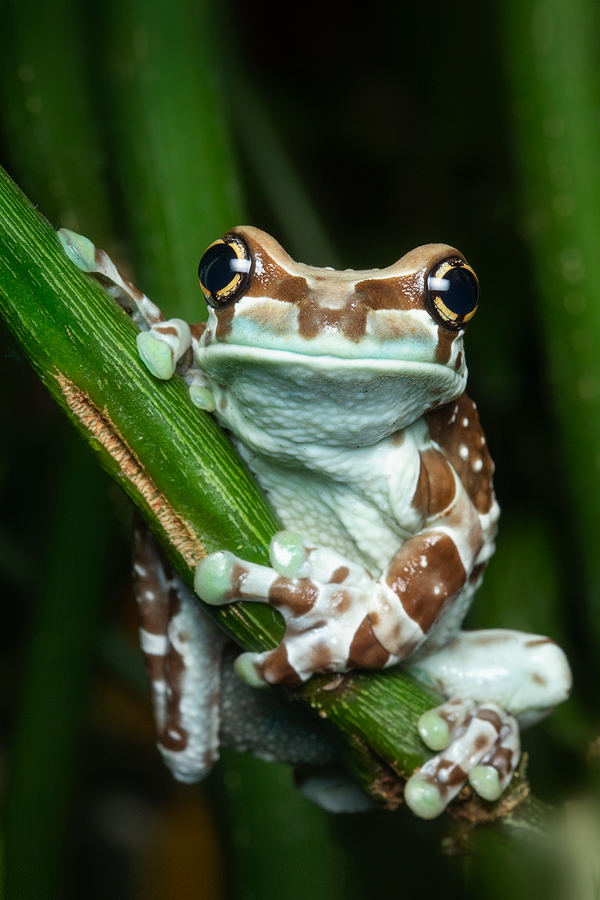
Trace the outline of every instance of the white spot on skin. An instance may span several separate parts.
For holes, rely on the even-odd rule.
[[[135,562],[134,566],[134,570],[138,576],[142,577],[146,577],[147,573],[147,572],[146,568],[141,565]]]
[[[481,436],[480,441],[480,442],[483,447],[486,443],[486,438],[483,436]]]
[[[427,567],[428,563],[427,557],[425,555],[421,555],[420,560],[420,564],[422,568],[423,568]]]
[[[469,425],[469,419],[465,417],[464,419],[463,417],[462,423],[463,427],[468,427]]]
[[[154,592],[150,590],[146,590],[145,592],[144,590],[144,599],[148,600],[149,601],[154,601],[156,596]]]
[[[438,585],[434,588],[433,592],[436,596],[440,594],[440,586]]]
[[[166,635],[159,635],[150,633],[144,629],[140,629],[140,643],[142,651],[146,654],[158,656],[164,656],[168,650],[168,639]]]
[[[460,445],[459,450],[459,454],[461,458],[462,459],[466,461],[469,457],[469,450],[467,446],[465,445]]]
[[[477,473],[481,471],[483,467],[483,463],[482,459],[477,459],[472,463],[472,467],[473,471]]]

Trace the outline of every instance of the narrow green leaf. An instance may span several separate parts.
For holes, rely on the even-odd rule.
[[[600,326],[600,269],[597,262],[600,243],[600,60],[599,5],[582,0],[511,0],[503,9],[506,27],[506,63],[512,85],[512,109],[516,124],[517,151],[526,205],[524,228],[533,251],[553,389],[562,427],[565,473],[576,515],[574,523],[587,589],[590,617],[598,643],[600,639],[600,518]]]

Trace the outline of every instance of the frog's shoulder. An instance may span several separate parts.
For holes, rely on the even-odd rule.
[[[492,481],[494,465],[490,455],[475,403],[468,396],[466,392],[455,400],[425,414],[425,420],[429,429],[430,436],[454,469],[477,511],[483,515],[490,512],[494,503],[494,495]]]

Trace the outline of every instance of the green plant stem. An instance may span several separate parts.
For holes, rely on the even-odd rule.
[[[501,8],[505,21],[506,64],[512,86],[512,109],[516,124],[517,158],[523,184],[526,209],[524,228],[532,248],[553,390],[562,428],[565,473],[575,514],[574,526],[586,583],[586,598],[597,645],[600,640],[600,526],[597,512],[600,505],[600,354],[598,344],[600,332],[600,270],[597,263],[600,240],[600,74],[597,5],[583,0],[512,0]]]
[[[213,421],[191,406],[183,382],[156,383],[136,356],[133,326],[107,294],[88,280],[65,257],[52,230],[5,174],[0,176],[0,313],[49,389],[99,455],[102,464],[142,510],[187,583],[191,583],[195,565],[204,552],[222,548],[240,551],[255,562],[266,562],[268,542],[277,525],[256,486]],[[378,802],[396,807],[402,779],[428,756],[416,735],[416,717],[440,700],[398,670],[315,678],[298,695],[335,726],[353,770]],[[240,604],[216,611],[221,624],[244,646],[255,649],[275,646],[282,631],[272,610],[260,604]]]

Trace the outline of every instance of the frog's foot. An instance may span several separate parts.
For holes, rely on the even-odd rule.
[[[192,345],[192,337],[190,327],[184,320],[176,318],[153,324],[149,330],[141,331],[137,336],[136,340],[138,351],[142,360],[150,372],[156,377],[162,380],[167,380],[172,377],[180,360]]]
[[[432,749],[441,752],[423,765],[407,782],[405,790],[405,802],[418,817],[429,819],[437,817],[455,797],[467,781],[482,798],[491,801],[498,799],[509,783],[520,757],[519,725],[516,719],[494,703],[477,704],[473,701],[455,698],[425,713],[419,721],[419,731],[424,742]]]
[[[374,636],[368,616],[370,602],[376,583],[364,568],[349,561],[331,549],[311,546],[294,533],[285,530],[276,535],[271,544],[270,553],[272,567],[258,565],[241,560],[228,552],[213,553],[199,564],[195,579],[195,590],[206,603],[220,605],[245,599],[268,603],[280,611],[287,626],[283,640],[275,650],[260,654],[244,653],[236,661],[236,671],[246,681],[257,686],[266,682],[295,684],[308,679],[314,672],[343,672],[356,666],[380,668],[394,661]]]

